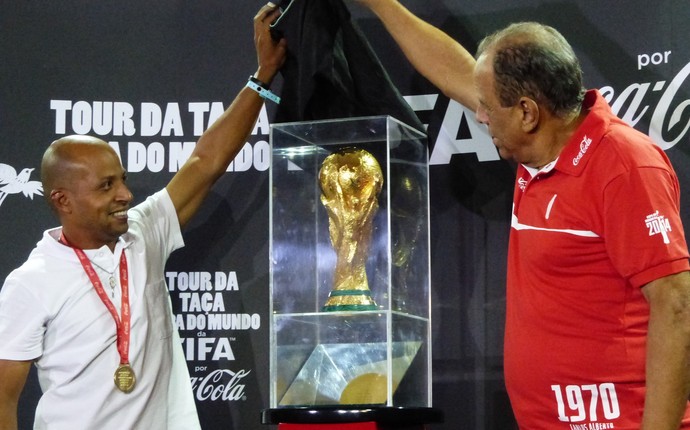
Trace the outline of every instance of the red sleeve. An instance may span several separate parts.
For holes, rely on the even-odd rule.
[[[662,166],[635,167],[618,176],[607,185],[604,192],[604,201],[605,239],[608,252],[614,266],[632,285],[640,287],[658,278],[690,269],[688,261],[688,251],[679,210],[679,187],[677,179],[673,171]]]

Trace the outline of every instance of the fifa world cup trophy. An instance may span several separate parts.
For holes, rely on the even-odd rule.
[[[337,258],[334,276],[334,286],[324,307],[323,311],[341,311],[374,310],[378,308],[371,295],[365,268],[373,230],[373,220],[378,208],[378,196],[383,186],[383,175],[380,167],[374,156],[365,150],[353,148],[345,148],[330,155],[323,161],[319,174],[319,180],[322,192],[321,201],[326,209],[329,219],[329,235]]]

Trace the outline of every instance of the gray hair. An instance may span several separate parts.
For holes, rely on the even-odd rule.
[[[563,116],[579,110],[585,93],[580,63],[571,46],[561,34],[552,27],[534,22],[524,22],[511,25],[488,36],[480,43],[476,57],[493,54],[493,69],[497,95],[503,107],[514,106],[522,96],[527,96],[550,109],[556,116]]]

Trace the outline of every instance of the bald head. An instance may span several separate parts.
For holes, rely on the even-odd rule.
[[[99,154],[110,153],[117,158],[117,154],[105,141],[91,136],[73,135],[63,137],[53,142],[44,153],[41,164],[41,178],[46,197],[50,202],[51,191],[58,189],[68,189],[72,187],[74,182],[88,170],[89,160]]]
[[[565,38],[556,30],[549,26],[534,22],[522,22],[511,25],[488,36],[480,43],[477,53],[478,58],[483,57],[492,63],[497,95],[503,107],[514,106],[521,96],[529,97],[548,109],[557,116],[565,116],[579,110],[585,91],[582,80],[582,72],[580,64],[572,48]]]

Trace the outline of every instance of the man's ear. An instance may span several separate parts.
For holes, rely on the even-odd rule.
[[[51,203],[55,209],[59,213],[71,213],[71,207],[70,202],[68,197],[63,190],[58,189],[50,191],[50,199]]]
[[[524,132],[528,133],[532,132],[537,129],[539,124],[540,114],[539,106],[536,101],[528,97],[521,97],[518,103],[520,109],[522,113],[522,128]]]

